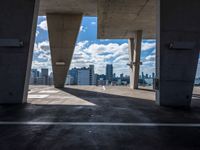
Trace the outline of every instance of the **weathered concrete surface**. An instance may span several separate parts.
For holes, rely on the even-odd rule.
[[[8,42],[8,44],[0,47],[0,84],[1,82],[0,91],[0,103],[21,103],[26,102],[27,96],[31,65],[32,61],[32,56],[35,36],[37,16],[39,5],[38,0],[19,0],[15,1],[11,0],[1,1],[0,10],[0,39],[2,40],[9,41],[11,39],[15,39],[23,42],[22,46],[9,46],[13,42]]]
[[[71,101],[72,105],[68,104],[62,105],[48,105],[43,103],[22,105],[0,105],[0,121],[16,121],[51,122],[86,122],[90,123],[95,122],[106,122],[115,123],[115,122],[128,123],[200,123],[200,97],[193,99],[193,103],[191,108],[187,110],[166,108],[156,106],[152,99],[155,92],[143,91],[137,90],[133,92],[129,87],[106,87],[106,91],[101,87],[80,87],[76,86],[74,87],[66,87],[60,91],[59,90],[52,87],[31,87],[30,95],[50,94],[49,99],[59,100],[62,95],[66,101]],[[66,149],[74,150],[83,149],[91,150],[98,149],[133,150],[131,149],[142,150],[153,150],[157,149],[172,150],[184,150],[199,149],[200,145],[199,141],[200,135],[200,128],[196,127],[147,127],[143,126],[139,127],[129,126],[104,126],[88,125],[84,126],[56,125],[4,125],[0,124],[0,146],[2,150],[18,149],[22,150],[29,149],[47,149],[51,150]],[[82,105],[82,103],[74,106],[73,101],[75,97],[96,105]],[[30,103],[34,103],[32,99]],[[198,91],[197,95],[200,95]],[[70,96],[72,98],[66,98]]]
[[[79,14],[81,13],[85,15],[86,16],[96,16],[97,14],[97,0],[40,0],[40,4],[39,15],[44,16],[48,13],[56,13],[54,12],[61,13],[66,13]]]
[[[130,87],[133,89],[138,89],[138,85],[140,69],[140,62],[141,52],[142,36],[142,31],[138,31],[134,34],[134,38],[129,39],[128,44],[129,42],[129,54],[130,76]]]
[[[82,18],[82,14],[60,14],[54,13],[56,14],[49,14],[51,13],[47,14],[47,19],[49,36],[51,55],[53,72],[54,80],[54,86],[60,88],[64,87],[64,85],[66,78],[68,70],[70,66],[71,61],[74,50],[77,37],[79,31]]]
[[[155,94],[153,91],[137,90],[132,90],[127,87],[115,87],[109,86],[111,87],[105,87],[106,89],[105,91],[104,88],[100,86],[96,87],[97,86],[70,86],[65,89],[72,89],[77,90],[77,94],[79,95],[75,95],[72,93],[67,91],[54,88],[51,86],[30,86],[29,96],[28,97],[28,103],[34,104],[55,105],[75,105],[96,106],[96,104],[95,103],[91,103],[83,98],[82,97],[82,96],[91,97],[98,99],[98,95],[94,95],[98,92],[102,99],[109,99],[109,94],[112,94],[120,97],[121,96],[132,97],[140,99],[145,99],[151,101],[155,101]],[[84,89],[88,89],[88,95],[84,90]],[[103,94],[101,97],[101,94],[101,93]]]
[[[98,16],[98,38],[129,38],[133,37],[133,33],[138,30],[144,30],[144,38],[155,38],[156,18],[155,20],[156,15],[155,12],[156,4],[155,6],[156,0],[116,0],[108,0],[110,1],[104,0],[41,0],[40,4],[39,15],[46,15],[46,13],[67,13],[78,14],[82,13],[85,16]]]
[[[156,0],[125,0],[127,1],[121,0],[108,0],[110,1],[104,0],[98,0],[98,4],[97,5],[98,9],[97,13],[98,19],[98,38],[102,38],[113,39],[117,38],[121,39],[123,38],[127,39],[133,37],[135,31],[139,30],[143,30],[144,31],[143,38],[155,38],[156,14],[155,16],[156,9],[155,11],[156,5]]]
[[[197,0],[192,1],[188,0],[183,1],[179,0],[176,1],[172,0],[160,0],[160,3],[157,4],[158,9],[157,13],[161,15],[158,16],[158,25],[157,32],[158,30],[157,45],[157,63],[156,67],[157,75],[159,79],[159,89],[157,92],[157,104],[164,106],[182,106],[189,107],[191,102],[192,93],[193,85],[196,73],[197,66],[199,54],[200,42],[200,20],[194,18],[199,18],[200,10],[200,2]]]

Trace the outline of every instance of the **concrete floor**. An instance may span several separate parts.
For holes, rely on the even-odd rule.
[[[0,150],[6,150],[15,149],[19,150],[30,149],[40,149],[57,150],[62,149],[77,150],[81,149],[90,150],[136,150],[153,150],[157,149],[170,150],[200,149],[200,88],[195,88],[191,109],[167,108],[156,106],[154,99],[154,92],[147,90],[141,90],[133,91],[126,87],[106,87],[105,89],[101,87],[92,87],[81,86],[67,87],[63,89],[55,89],[51,87],[39,86],[30,86],[28,104],[24,105],[11,105],[13,106],[3,105],[0,106]]]

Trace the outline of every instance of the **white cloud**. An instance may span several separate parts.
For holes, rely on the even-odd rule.
[[[142,51],[147,51],[148,50],[156,47],[156,43],[154,41],[153,43],[149,42],[142,42]]]
[[[36,35],[37,38],[39,34],[39,31],[37,30],[35,35]]]
[[[47,21],[45,20],[39,23],[41,24],[38,24],[38,27],[43,30],[47,31],[48,29],[47,25]]]
[[[36,69],[47,68],[51,71],[52,69],[51,61],[39,62],[41,61],[33,60],[32,64],[32,68]]]
[[[96,43],[89,45],[89,42],[87,41],[84,41],[77,43],[74,53],[71,65],[71,68],[76,67],[86,67],[91,64],[94,64],[95,66],[95,72],[101,74],[101,73],[105,73],[105,67],[107,63],[113,63],[113,65],[117,68],[114,68],[114,71],[118,74],[119,74],[125,71],[124,70],[128,70],[127,65],[126,65],[128,62],[128,45],[127,43],[121,44],[114,43],[106,44],[96,44]],[[125,72],[128,73],[127,71]]]
[[[49,41],[44,41],[37,44],[36,42],[34,45],[34,51],[40,51],[38,52],[42,51],[45,51],[50,50],[49,43]]]
[[[149,55],[143,60],[146,61],[150,61],[155,62],[155,55]]]
[[[50,61],[51,57],[50,58],[50,53],[40,53],[37,58],[42,59],[44,61]]]
[[[49,42],[47,41],[42,41],[44,42],[36,43],[34,44],[34,48],[33,59],[32,68],[36,68],[39,69],[43,68],[47,68],[51,69],[51,58],[50,53]]]
[[[71,64],[71,68],[76,67],[86,67],[90,65],[90,64],[94,64],[95,66],[95,72],[100,74],[105,73],[105,68],[107,63],[112,63],[114,67],[114,72],[118,75],[122,73],[129,75],[129,68],[127,65],[129,57],[128,50],[128,44],[126,43],[120,44],[116,43],[102,44],[93,43],[91,44],[86,40],[87,41],[82,41],[77,43],[75,47],[75,52],[74,50],[73,58]],[[43,67],[51,68],[51,63],[50,52],[49,43],[48,41],[44,41],[36,44],[34,49],[35,51],[33,62],[33,67],[40,68],[45,68]],[[155,54],[152,54],[143,59],[143,64],[141,67],[141,71],[143,71],[147,73],[155,72]],[[143,44],[143,49],[147,50],[153,47],[153,44],[145,44],[147,43]]]
[[[91,22],[91,25],[96,25],[96,22]]]
[[[81,24],[79,32],[86,32],[87,31],[87,27],[86,27],[82,25]]]

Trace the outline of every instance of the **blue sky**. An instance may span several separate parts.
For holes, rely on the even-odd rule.
[[[129,75],[129,69],[127,65],[128,61],[128,41],[123,39],[114,40],[108,39],[101,40],[97,39],[97,17],[84,17],[81,25],[74,52],[73,58],[71,64],[70,68],[76,67],[78,68],[83,67],[87,67],[91,64],[95,64],[95,72],[100,74],[105,73],[105,68],[106,64],[113,64],[114,72],[118,75],[122,73]],[[38,17],[38,22],[36,35],[36,39],[34,49],[32,69],[33,68],[39,69],[44,68],[49,68],[51,71],[51,61],[49,45],[46,18],[47,17]],[[155,40],[144,40],[142,43],[141,61],[144,63],[141,67],[141,72],[150,74],[155,71]],[[199,64],[198,74],[200,77],[200,66]]]

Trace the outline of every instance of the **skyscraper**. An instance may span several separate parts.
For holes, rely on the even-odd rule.
[[[90,73],[90,85],[95,85],[96,84],[95,80],[94,71],[94,65],[90,65],[89,67]]]
[[[107,64],[106,67],[106,79],[110,84],[112,82],[113,76],[113,65],[111,64]]]
[[[42,68],[41,71],[41,76],[43,79],[45,85],[49,84],[48,83],[48,69],[46,68]]]

